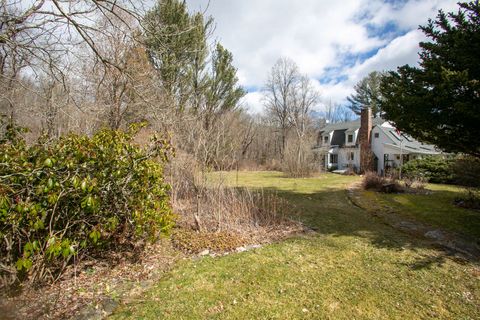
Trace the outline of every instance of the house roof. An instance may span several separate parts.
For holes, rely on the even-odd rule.
[[[334,130],[333,133],[331,141],[331,145],[343,146],[345,143],[345,135],[346,129],[342,129],[344,130]]]
[[[357,120],[346,122],[335,123],[329,124],[324,127],[320,129],[320,133],[329,133],[336,130],[353,131],[354,131],[360,128],[360,119],[357,119]],[[376,118],[372,118],[372,127],[378,125],[380,125],[387,121],[383,119],[378,117]]]
[[[432,154],[439,154],[439,152],[434,145],[425,144],[416,140],[412,137],[405,133],[398,134],[395,128],[383,127],[379,126],[380,129],[384,131],[384,132],[393,143],[388,145],[399,148],[401,146],[403,150],[407,153]]]

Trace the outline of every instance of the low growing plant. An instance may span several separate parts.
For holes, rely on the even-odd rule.
[[[480,191],[473,189],[467,189],[466,193],[463,196],[455,198],[454,202],[457,206],[468,209],[480,210]]]
[[[452,167],[455,160],[452,158],[448,158],[441,156],[430,156],[432,157],[421,158],[415,159],[408,162],[402,167],[402,172],[405,177],[415,178],[419,178],[427,181],[433,183],[442,183],[447,184],[454,183],[455,177]]]
[[[94,253],[133,240],[156,237],[159,233],[168,233],[174,222],[168,195],[169,185],[163,181],[163,167],[171,150],[168,141],[153,136],[150,146],[143,148],[131,143],[140,126],[134,126],[128,132],[103,130],[90,137],[71,134],[52,141],[41,137],[34,146],[29,146],[16,134],[11,135],[0,144],[0,251],[1,277],[6,278],[55,279],[73,258],[80,258],[83,253]]]

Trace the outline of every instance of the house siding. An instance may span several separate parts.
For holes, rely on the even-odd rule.
[[[371,147],[372,151],[377,158],[378,159],[377,172],[379,174],[383,174],[382,169],[383,167],[384,169],[384,157],[385,151],[384,144],[387,143],[392,143],[391,139],[388,138],[385,133],[379,126],[375,126],[372,130],[371,143]],[[378,138],[375,138],[375,136],[378,132]]]

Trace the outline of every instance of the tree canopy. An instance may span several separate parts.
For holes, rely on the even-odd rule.
[[[479,0],[467,3],[459,3],[458,12],[446,13],[440,10],[436,20],[429,20],[427,25],[419,27],[431,41],[419,43],[421,48],[419,67],[404,65],[395,72],[390,72],[382,79],[381,90],[383,97],[380,105],[386,119],[392,121],[399,129],[408,133],[419,140],[431,143],[448,152],[460,152],[480,157],[480,12]]]
[[[348,97],[347,99],[350,103],[349,107],[355,114],[360,115],[362,108],[367,107],[371,107],[373,116],[379,116],[380,112],[379,101],[381,97],[380,88],[381,79],[383,74],[380,72],[374,71],[370,73],[354,86],[355,93]]]
[[[159,73],[163,86],[174,100],[178,109],[183,109],[188,100],[195,100],[193,104],[198,108],[199,99],[195,97],[204,85],[204,70],[207,64],[208,50],[207,38],[213,23],[213,19],[209,17],[205,19],[202,13],[189,14],[186,2],[175,0],[161,0],[148,12],[144,19],[145,31],[145,41],[151,61]]]

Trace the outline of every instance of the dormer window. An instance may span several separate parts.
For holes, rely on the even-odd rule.
[[[325,136],[324,139],[324,143],[328,143],[328,136]]]
[[[348,134],[347,139],[347,143],[353,143],[353,134]]]

